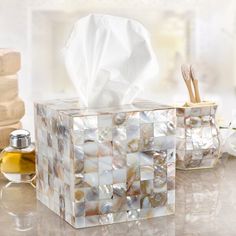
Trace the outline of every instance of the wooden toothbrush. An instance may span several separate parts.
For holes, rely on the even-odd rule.
[[[199,90],[198,83],[198,79],[197,81],[193,66],[191,64],[190,69],[190,76],[193,84],[195,96],[195,99],[197,103],[200,103],[201,101]]]
[[[192,89],[192,81],[190,75],[190,69],[188,65],[182,65],[181,67],[182,75],[184,79],[185,83],[187,87],[190,99],[191,102],[194,103],[196,102]]]

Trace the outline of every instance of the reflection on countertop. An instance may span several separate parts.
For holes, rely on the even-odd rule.
[[[36,215],[36,209],[35,192],[33,186],[30,187],[29,184],[21,183],[23,184],[12,183],[8,183],[2,187],[0,191],[1,206],[3,211],[2,210],[4,216],[4,212],[5,214],[9,215],[12,222],[12,226],[9,228],[13,228],[17,231],[26,231],[24,232],[31,230],[34,226],[34,219]]]
[[[76,230],[36,200],[35,188],[29,184],[10,184],[3,180],[0,180],[0,222],[0,236],[23,235],[41,235],[45,236],[58,235],[83,236],[88,235],[92,236],[111,235],[133,235],[137,236],[141,235],[170,236],[215,235],[236,235],[236,158],[224,158],[221,162],[215,169],[188,171],[177,171],[176,196],[176,212],[175,216],[169,216],[140,221],[136,221],[125,223]]]

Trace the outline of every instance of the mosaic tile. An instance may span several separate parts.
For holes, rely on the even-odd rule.
[[[97,143],[90,140],[86,141],[85,141],[82,148],[83,148],[83,151],[85,158],[94,157],[96,158],[98,155],[98,145]]]
[[[100,172],[106,171],[108,170],[112,170],[112,160],[113,162],[112,156],[107,156],[105,157],[101,157],[98,159],[99,171]]]
[[[85,194],[85,199],[86,203],[88,201],[98,201],[99,199],[99,187],[93,187],[95,186],[91,187],[84,188]]]
[[[131,183],[128,188],[126,192],[127,197],[128,196],[139,195],[141,191],[140,190],[140,181],[135,181]]]
[[[85,202],[80,202],[78,203],[74,203],[73,206],[73,214],[75,217],[75,218],[84,216],[85,214]]]
[[[139,165],[140,161],[140,155],[139,155],[140,153],[138,152],[136,153],[131,153],[127,154],[127,159],[126,157],[127,162],[127,166],[131,167],[134,166],[134,167]]]
[[[145,180],[154,179],[154,169],[152,165],[143,165],[145,166],[141,166],[140,169],[140,178],[141,180]]]
[[[115,108],[91,109],[78,109],[78,101],[72,100],[58,100],[54,102],[39,104],[35,105],[36,134],[37,146],[37,198],[67,222],[76,228],[81,228],[137,220],[166,215],[174,213],[175,191],[175,109],[159,105],[152,102],[140,102]],[[217,141],[216,131],[212,128],[212,133],[216,139],[212,139],[211,151],[205,152],[195,151],[193,160],[197,160],[202,155],[205,159],[201,162],[206,166],[211,160],[210,155],[217,155],[215,148]],[[204,115],[203,123],[207,129],[207,123],[213,122],[209,119],[212,109],[201,111]],[[186,139],[184,126],[182,126],[180,141],[183,147],[182,152],[185,153]],[[184,162],[187,165],[193,165],[191,158]],[[183,110],[178,113],[178,121],[185,112]],[[177,150],[177,155],[182,155],[180,150]],[[191,120],[189,128],[195,123]],[[191,115],[191,109],[187,114]],[[185,120],[183,117],[183,125]]]
[[[112,128],[110,127],[99,127],[98,130],[98,141],[101,142],[112,141]]]
[[[113,115],[113,124],[116,125],[120,125],[125,124],[125,123],[127,119],[127,114],[124,112],[119,112]]]
[[[113,186],[111,185],[99,185],[99,199],[112,199],[113,195]]]
[[[84,129],[84,139],[86,140],[93,141],[97,141],[98,139],[98,132],[97,128],[92,128],[94,129]]]
[[[154,159],[152,153],[153,152],[140,152],[139,155],[139,161],[141,166],[146,165],[153,165]]]
[[[98,158],[86,158],[83,163],[84,163],[83,169],[84,173],[98,172]]]
[[[83,188],[77,188],[79,189],[75,189],[74,192],[74,200],[77,202],[84,202],[85,197],[85,193]]]
[[[142,180],[144,181],[140,181],[140,189],[142,194],[151,194],[153,192],[154,186],[154,181],[152,180]]]
[[[114,184],[119,183],[125,183],[127,178],[126,176],[127,174],[127,169],[125,168],[123,169],[119,169],[113,170],[113,182]]]
[[[112,127],[112,115],[100,115],[97,117],[98,121],[98,127]]]
[[[126,124],[129,125],[139,125],[140,123],[140,113],[138,112],[130,112],[132,113],[128,113],[128,118]]]
[[[112,148],[112,142],[110,141],[104,141],[99,143],[98,144],[98,150],[97,154],[99,157],[103,157],[112,156],[113,151]]]
[[[122,197],[126,196],[127,191],[127,187],[126,183],[120,183],[116,184],[113,184],[113,197]]]
[[[106,170],[100,173],[99,174],[99,185],[108,185],[113,183],[113,175],[112,170]]]
[[[84,179],[85,183],[86,183],[90,186],[98,186],[99,180],[98,176],[99,177],[98,173],[85,173],[84,175]]]
[[[157,110],[153,111],[153,114],[155,123],[166,122],[168,119],[168,111],[166,110]]]
[[[112,135],[113,140],[119,141],[124,140],[126,140],[127,139],[126,128],[125,126],[115,126],[114,128],[113,126]]]
[[[140,114],[140,123],[153,123],[154,119],[154,115],[153,111],[142,111],[138,114]]]
[[[139,146],[140,144],[140,150],[147,151],[154,150],[155,148],[154,141],[154,137],[148,137],[150,138],[143,137],[145,138],[141,138],[140,142]]]

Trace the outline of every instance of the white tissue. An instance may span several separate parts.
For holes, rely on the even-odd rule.
[[[78,20],[75,24],[64,51],[65,63],[69,76],[73,83],[78,93],[79,98],[82,104],[87,107],[100,107],[115,106],[125,104],[130,104],[135,99],[145,83],[152,79],[157,79],[158,71],[158,64],[154,53],[151,46],[149,35],[146,29],[137,21],[125,18],[107,15],[92,14]]]

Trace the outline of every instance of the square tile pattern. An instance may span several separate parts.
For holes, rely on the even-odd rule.
[[[175,124],[176,116],[174,108],[164,106],[151,102],[140,102],[120,107],[92,110],[80,108],[77,100],[57,100],[46,103],[35,104],[35,119],[37,151],[37,198],[49,208],[76,228],[80,228],[149,218],[175,213]]]
[[[192,107],[185,107],[177,108],[177,117],[176,140],[176,159],[177,157],[176,165],[178,169],[190,169],[207,168],[214,167],[219,157],[220,147],[219,131],[215,121],[215,117],[217,105],[210,105],[212,106]]]

